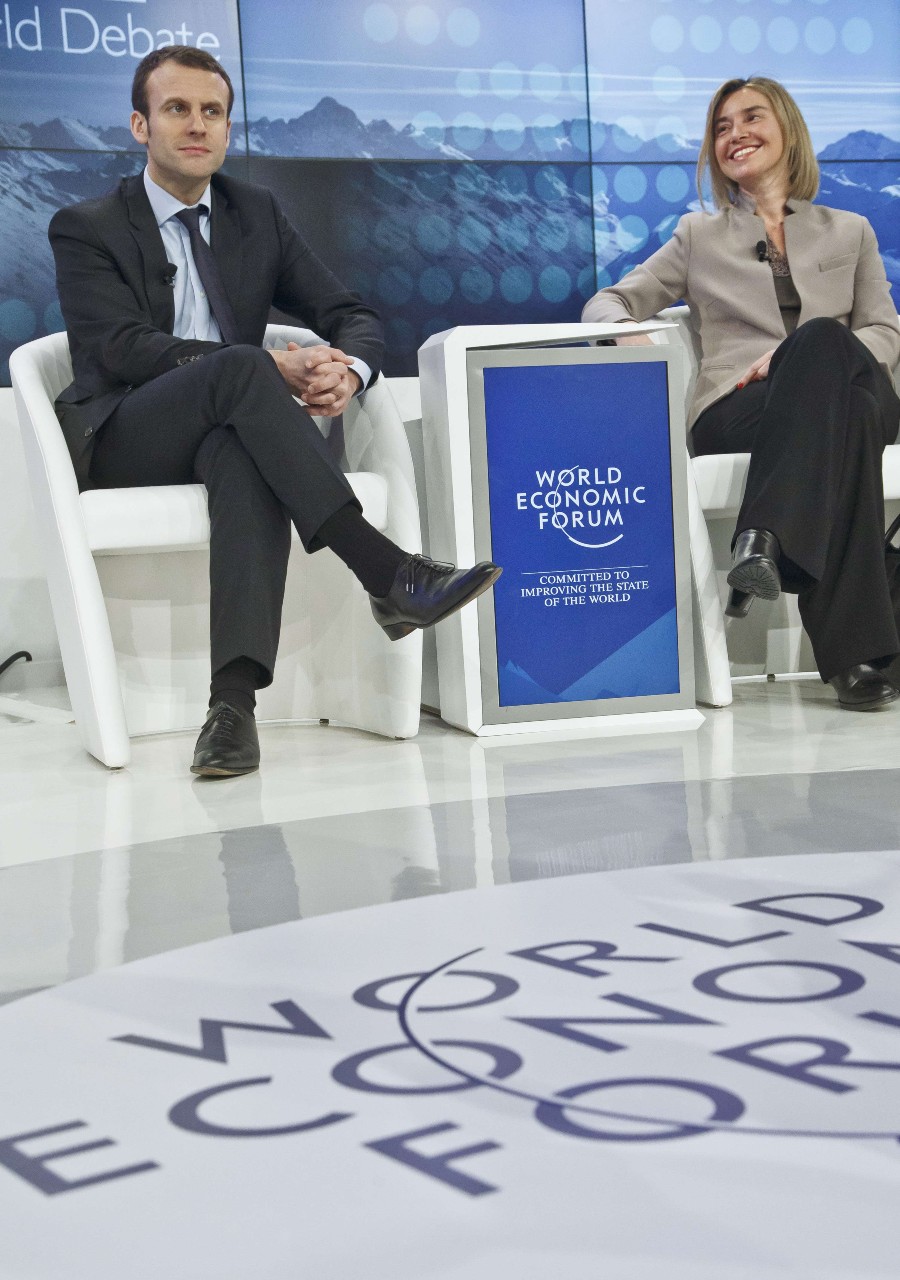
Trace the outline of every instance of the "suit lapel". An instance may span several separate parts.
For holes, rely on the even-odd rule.
[[[210,243],[219,269],[221,279],[239,329],[241,329],[240,285],[242,262],[242,238],[239,214],[236,208],[216,186],[214,181],[212,188],[212,203]]]
[[[123,193],[133,236],[143,260],[145,289],[153,321],[160,328],[169,333],[174,330],[174,306],[173,291],[165,282],[165,273],[167,258],[160,231],[145,191],[142,174],[123,182]]]

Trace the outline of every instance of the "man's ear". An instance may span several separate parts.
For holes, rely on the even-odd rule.
[[[133,111],[130,118],[130,126],[132,134],[137,141],[146,146],[149,135],[149,126],[146,117],[141,113],[137,111]]]

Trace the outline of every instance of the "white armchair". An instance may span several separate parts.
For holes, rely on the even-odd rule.
[[[731,521],[738,513],[743,497],[750,457],[749,453],[706,455],[691,459],[689,467],[690,533],[694,591],[697,700],[718,707],[731,703],[731,666],[726,641],[730,628],[723,611],[725,577],[730,566]],[[758,601],[748,620],[737,623],[740,637],[755,639],[765,649],[758,662],[760,673],[775,674],[812,668],[812,659],[794,595],[785,595],[773,604]],[[663,310],[660,317],[677,323],[677,329],[662,331],[661,340],[679,343],[685,355],[686,404],[690,403],[700,359],[699,340],[687,305]],[[900,500],[900,443],[886,447],[883,463],[885,500]],[[727,537],[722,536],[726,517],[729,522]],[[896,376],[900,390],[900,369]]]
[[[188,485],[79,492],[52,401],[72,378],[67,338],[62,332],[29,343],[12,353],[10,370],[51,599],[72,706],[84,747],[109,768],[124,767],[130,760],[129,735],[197,728],[205,718],[209,681],[208,580],[208,519],[204,486]],[[421,682],[421,632],[392,645],[372,618],[366,593],[346,567],[327,550],[309,557],[295,537],[289,568],[278,664],[273,685],[260,693],[258,715],[263,720],[328,720],[396,738],[414,737],[418,729]],[[421,538],[413,468],[403,427],[386,382],[380,379],[353,403],[343,418],[342,465],[369,521],[405,549],[420,550]],[[309,331],[269,325],[265,346],[318,342]]]

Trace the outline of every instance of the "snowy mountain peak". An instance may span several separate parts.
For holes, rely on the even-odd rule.
[[[818,155],[819,161],[852,160],[858,161],[900,159],[900,141],[893,140],[885,135],[865,130],[858,130],[850,133],[839,140],[826,146]]]

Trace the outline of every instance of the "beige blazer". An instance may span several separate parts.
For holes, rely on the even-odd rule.
[[[586,304],[581,317],[584,322],[642,321],[682,299],[690,305],[693,323],[699,331],[702,359],[688,420],[691,425],[705,408],[733,390],[738,380],[755,360],[781,343],[786,336],[769,263],[759,261],[756,246],[765,239],[765,227],[751,202],[742,197],[740,205],[714,213],[693,212],[682,216],[670,241],[616,284],[600,291]],[[787,255],[794,283],[801,300],[800,324],[815,317],[831,317],[850,327],[890,374],[900,358],[900,328],[873,229],[862,215],[790,199],[784,226]]]

